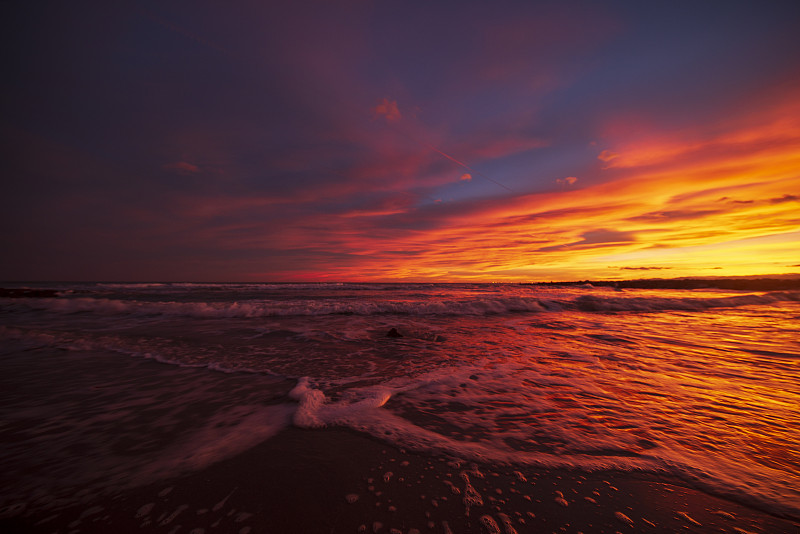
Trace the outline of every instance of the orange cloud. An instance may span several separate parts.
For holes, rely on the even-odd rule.
[[[556,179],[556,182],[560,185],[570,186],[575,184],[578,180],[578,178],[573,176],[568,176],[570,177],[560,178]]]
[[[598,159],[605,162],[608,162],[614,159],[619,157],[619,154],[614,153],[609,150],[604,150],[598,155]]]
[[[196,173],[200,171],[199,167],[193,164],[183,161],[179,161],[177,162],[169,163],[163,166],[165,169],[174,170],[180,173],[185,174],[191,174]]]
[[[385,98],[371,110],[374,118],[383,117],[389,122],[397,121],[402,117],[397,105],[396,101]]]

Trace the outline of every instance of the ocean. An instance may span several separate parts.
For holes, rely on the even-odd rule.
[[[747,292],[712,289],[679,290],[509,284],[331,284],[63,283],[26,285],[55,292],[0,300],[0,470],[7,481],[0,493],[0,518],[36,509],[45,511],[197,470],[239,454],[291,427],[355,430],[402,449],[484,463],[571,469],[588,472],[608,470],[668,474],[700,490],[783,516],[800,516],[800,291]]]

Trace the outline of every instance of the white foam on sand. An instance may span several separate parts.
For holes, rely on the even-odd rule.
[[[348,426],[404,448],[437,452],[471,460],[593,470],[617,469],[678,475],[716,493],[731,496],[796,515],[799,507],[792,507],[791,502],[800,502],[800,492],[792,483],[791,475],[766,465],[754,470],[748,458],[733,454],[721,455],[712,449],[704,452],[705,436],[697,436],[692,425],[681,428],[681,418],[692,417],[692,412],[656,415],[649,404],[630,403],[620,391],[620,382],[598,380],[590,373],[566,375],[556,368],[545,371],[518,360],[495,361],[487,360],[440,369],[413,377],[399,377],[373,386],[351,389],[339,398],[328,398],[308,377],[301,379],[290,395],[300,403],[292,421],[299,427]],[[676,377],[677,385],[667,380],[660,387],[677,395],[689,388],[703,387],[683,373]],[[644,373],[629,370],[624,380],[642,381]]]

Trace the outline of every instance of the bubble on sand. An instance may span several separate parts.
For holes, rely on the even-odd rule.
[[[383,478],[384,482],[388,483],[392,476],[393,476],[393,472],[389,471],[388,470],[385,474],[384,472]]]
[[[513,473],[517,478],[519,481],[523,482],[527,482],[527,479],[524,474],[523,474],[519,471],[514,471]]]
[[[383,526],[383,524],[381,522],[375,521],[372,526],[373,533],[377,533]]]
[[[489,534],[501,534],[501,531],[498,525],[492,517],[488,515],[484,515],[480,517],[480,521],[485,530]]]
[[[215,504],[212,508],[212,511],[216,512],[223,508],[228,500],[233,494],[236,490],[238,488],[234,488],[228,495],[219,502]]]
[[[615,511],[615,516],[619,521],[628,525],[632,527],[634,526],[634,522],[627,516],[621,512],[617,511],[616,513]]]
[[[684,519],[690,523],[691,523],[698,526],[702,526],[702,524],[697,521],[689,516],[686,512],[678,511],[677,510],[676,514]]]
[[[150,514],[155,505],[155,503],[148,503],[140,507],[135,516],[135,518],[141,518]]]
[[[471,484],[468,473],[462,471],[460,475],[462,479],[465,483],[463,501],[466,508],[466,514],[468,517],[471,506],[482,506],[484,502],[480,494]]]
[[[497,513],[497,515],[504,527],[505,534],[518,534],[516,530],[513,526],[510,518],[507,514],[503,513]]]
[[[588,502],[595,504],[597,504],[597,501],[594,499],[590,497],[586,496],[582,497]]]
[[[179,515],[185,510],[190,507],[188,505],[184,504],[178,506],[171,514],[159,522],[159,526],[165,526],[172,522]]]
[[[452,493],[457,495],[462,493],[461,492],[460,488],[456,487],[452,482],[448,480],[444,480],[443,482],[450,488],[451,492]]]
[[[175,488],[171,486],[162,490],[158,493],[158,497],[162,497],[162,498],[169,494],[169,493]]]
[[[557,497],[553,500],[555,500],[555,502],[564,507],[566,507],[570,504],[562,497]]]
[[[348,503],[352,504],[358,501],[359,499],[359,495],[354,493],[346,494],[345,498]]]
[[[239,513],[238,513],[234,520],[234,522],[239,523],[243,522],[252,517],[254,514],[246,512],[241,512]]]
[[[718,511],[712,511],[711,513],[730,520],[734,520],[736,519],[734,514],[720,510],[716,510]]]
[[[485,476],[480,470],[478,464],[474,463],[472,463],[470,467],[471,467],[470,472],[477,478],[483,479]],[[496,472],[491,474],[497,476]]]
[[[453,532],[449,526],[448,522],[447,521],[443,521],[441,522],[443,529],[443,534],[453,534]]]

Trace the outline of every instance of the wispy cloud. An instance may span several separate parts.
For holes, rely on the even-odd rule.
[[[200,168],[196,165],[183,161],[179,161],[177,162],[169,163],[163,166],[165,169],[172,170],[176,171],[182,174],[191,174],[199,172]]]
[[[399,121],[402,117],[398,107],[396,100],[390,100],[385,98],[371,109],[374,118],[383,118],[389,122]]]

